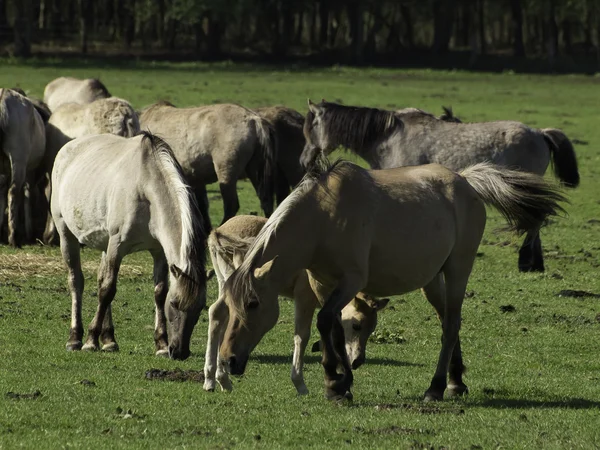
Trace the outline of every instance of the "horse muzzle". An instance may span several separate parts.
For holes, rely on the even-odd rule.
[[[190,350],[186,348],[182,349],[172,345],[170,345],[168,349],[168,351],[170,359],[177,360],[183,360],[187,359],[190,355]]]
[[[229,369],[229,373],[233,375],[243,375],[248,361],[248,356],[240,357],[232,356],[227,360],[227,364]]]

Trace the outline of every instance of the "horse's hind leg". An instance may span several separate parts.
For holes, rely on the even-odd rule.
[[[15,161],[11,156],[11,163],[12,179],[8,194],[9,220],[9,233],[8,240],[9,244],[15,247],[19,247],[21,244],[21,234],[19,231],[19,213],[23,203],[23,191],[25,180],[25,163],[20,161]]]
[[[463,363],[460,342],[460,337],[458,337],[452,353],[449,368],[449,375],[448,392],[451,396],[460,395],[468,392],[467,386],[463,383],[462,378],[465,368]],[[425,296],[430,303],[435,309],[440,320],[443,324],[444,313],[446,300],[446,295],[444,279],[442,274],[440,273],[427,285],[422,289]]]
[[[209,202],[206,187],[205,185],[201,185],[194,188],[194,194],[196,198],[199,210],[202,217],[202,224],[204,232],[208,235],[212,229],[212,226],[209,213]]]
[[[472,266],[472,262],[467,266],[464,255],[449,258],[443,269],[445,285],[445,302],[442,323],[443,336],[442,339],[442,346],[438,360],[438,364],[429,388],[425,394],[425,401],[442,400],[444,392],[447,386],[447,375],[450,369],[450,363],[454,349],[459,338],[459,333],[461,322],[461,311],[468,279]]]
[[[0,235],[4,235],[5,218],[5,214],[7,201],[8,189],[8,178],[4,175],[0,175]]]
[[[60,218],[57,227],[61,235],[60,246],[63,259],[67,267],[69,288],[71,293],[71,324],[69,338],[66,345],[67,351],[81,350],[82,346],[83,331],[82,314],[82,297],[84,286],[84,279],[81,268],[80,253],[80,244],[72,233],[68,230]]]
[[[307,345],[310,338],[312,321],[318,301],[308,282],[308,277],[304,274],[298,277],[294,290],[295,306],[295,326],[293,359],[291,375],[291,379],[297,391],[298,395],[304,395],[308,393],[303,374],[304,357]]]
[[[156,352],[156,356],[163,356],[168,357],[168,338],[165,312],[164,307],[168,291],[168,264],[163,252],[152,252],[154,267],[153,271],[154,285],[155,313],[155,324],[154,337]]]
[[[228,220],[236,215],[240,207],[239,202],[237,191],[237,184],[235,180],[234,181],[220,182],[219,183],[220,190],[223,201],[224,207],[224,215],[221,224],[225,223]]]
[[[541,240],[539,236],[539,231],[528,232],[522,245],[519,251],[519,261],[518,263],[519,271],[524,272],[542,272],[545,270],[542,251]]]
[[[118,244],[119,238],[113,236],[109,240],[106,252],[102,259],[98,274],[98,307],[94,317],[89,327],[87,340],[82,349],[85,350],[97,350],[99,347],[99,339],[103,329],[104,320],[110,305],[116,293],[117,276],[122,258],[119,252]],[[111,349],[110,345],[107,350]],[[114,342],[115,347],[117,342]]]

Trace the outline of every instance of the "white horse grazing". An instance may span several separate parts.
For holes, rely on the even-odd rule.
[[[61,148],[72,139],[85,136],[107,133],[125,137],[132,137],[140,133],[139,119],[133,107],[125,100],[114,97],[100,99],[88,104],[66,103],[58,107],[52,114],[48,122],[46,133],[47,142],[43,168],[49,180],[56,155]],[[44,235],[44,242],[51,243],[56,239],[54,225],[48,213]]]
[[[204,389],[212,392],[215,388],[215,380],[225,390],[232,390],[232,384],[224,367],[218,356],[218,349],[225,333],[229,318],[229,309],[222,295],[224,283],[241,263],[249,248],[267,221],[266,218],[242,215],[233,217],[210,234],[208,244],[213,265],[219,286],[219,298],[209,309],[208,337],[204,369],[205,375]],[[312,320],[316,309],[325,299],[320,291],[310,286],[316,282],[309,279],[309,274],[305,271],[300,271],[292,281],[280,291],[281,295],[295,299],[295,321],[294,348],[291,379],[299,395],[308,394],[303,374],[303,359],[310,336]],[[346,348],[353,370],[364,363],[367,340],[377,325],[377,313],[387,305],[389,299],[377,300],[360,292],[342,311],[342,322],[345,333]],[[275,303],[274,308],[262,316],[260,324],[252,335],[250,345],[254,348],[262,338],[276,323],[279,316],[279,304]]]
[[[73,77],[60,77],[50,82],[45,88],[44,93],[44,101],[53,113],[60,105],[67,103],[72,103],[85,104],[93,102],[99,99],[107,98],[111,96],[104,84],[97,79],[85,79],[81,80]]]
[[[67,350],[97,350],[101,339],[105,351],[117,350],[110,306],[115,295],[118,271],[123,257],[132,252],[148,250],[153,256],[156,312],[155,333],[156,355],[168,355],[176,360],[188,358],[191,334],[206,301],[205,254],[205,238],[197,205],[183,179],[181,169],[168,145],[160,139],[148,133],[128,139],[108,134],[78,138],[65,145],[57,155],[52,177],[51,211],[59,234],[62,254],[67,267],[72,300],[72,318]],[[81,304],[84,282],[80,260],[80,248],[82,244],[104,251],[98,273],[98,308],[90,327],[86,343],[82,346],[83,330],[81,312]],[[165,319],[165,300],[168,305]]]
[[[32,102],[25,96],[15,90],[9,89],[0,89],[0,147],[1,151],[0,196],[0,229],[2,228],[6,206],[7,196],[9,209],[9,232],[8,239],[10,244],[14,246],[20,245],[22,236],[18,229],[20,212],[23,208],[25,215],[25,233],[28,240],[32,237],[32,229],[31,210],[29,188],[26,184],[27,179],[40,164],[43,158],[46,143],[45,132],[45,122],[48,118],[47,112],[39,105]]]

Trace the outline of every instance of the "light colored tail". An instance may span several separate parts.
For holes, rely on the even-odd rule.
[[[510,170],[488,163],[481,163],[469,167],[460,172],[461,176],[465,178],[485,203],[498,209],[508,222],[510,229],[520,234],[538,229],[543,226],[549,216],[557,215],[566,211],[557,203],[567,201],[561,192],[559,187],[549,184],[540,176],[526,172]]]
[[[540,130],[551,152],[554,170],[555,174],[565,186],[573,188],[578,187],[580,180],[580,176],[578,170],[578,165],[576,155],[572,143],[562,131],[558,129],[549,128]]]

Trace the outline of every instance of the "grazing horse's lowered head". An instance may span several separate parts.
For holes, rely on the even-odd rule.
[[[394,112],[374,108],[358,107],[349,107],[322,100],[319,104],[315,104],[309,98],[308,103],[309,110],[305,118],[304,131],[306,142],[304,150],[300,158],[301,165],[306,169],[313,163],[319,150],[326,156],[341,146],[345,148],[361,148],[376,145],[387,139],[390,135],[403,128],[403,122]]]

